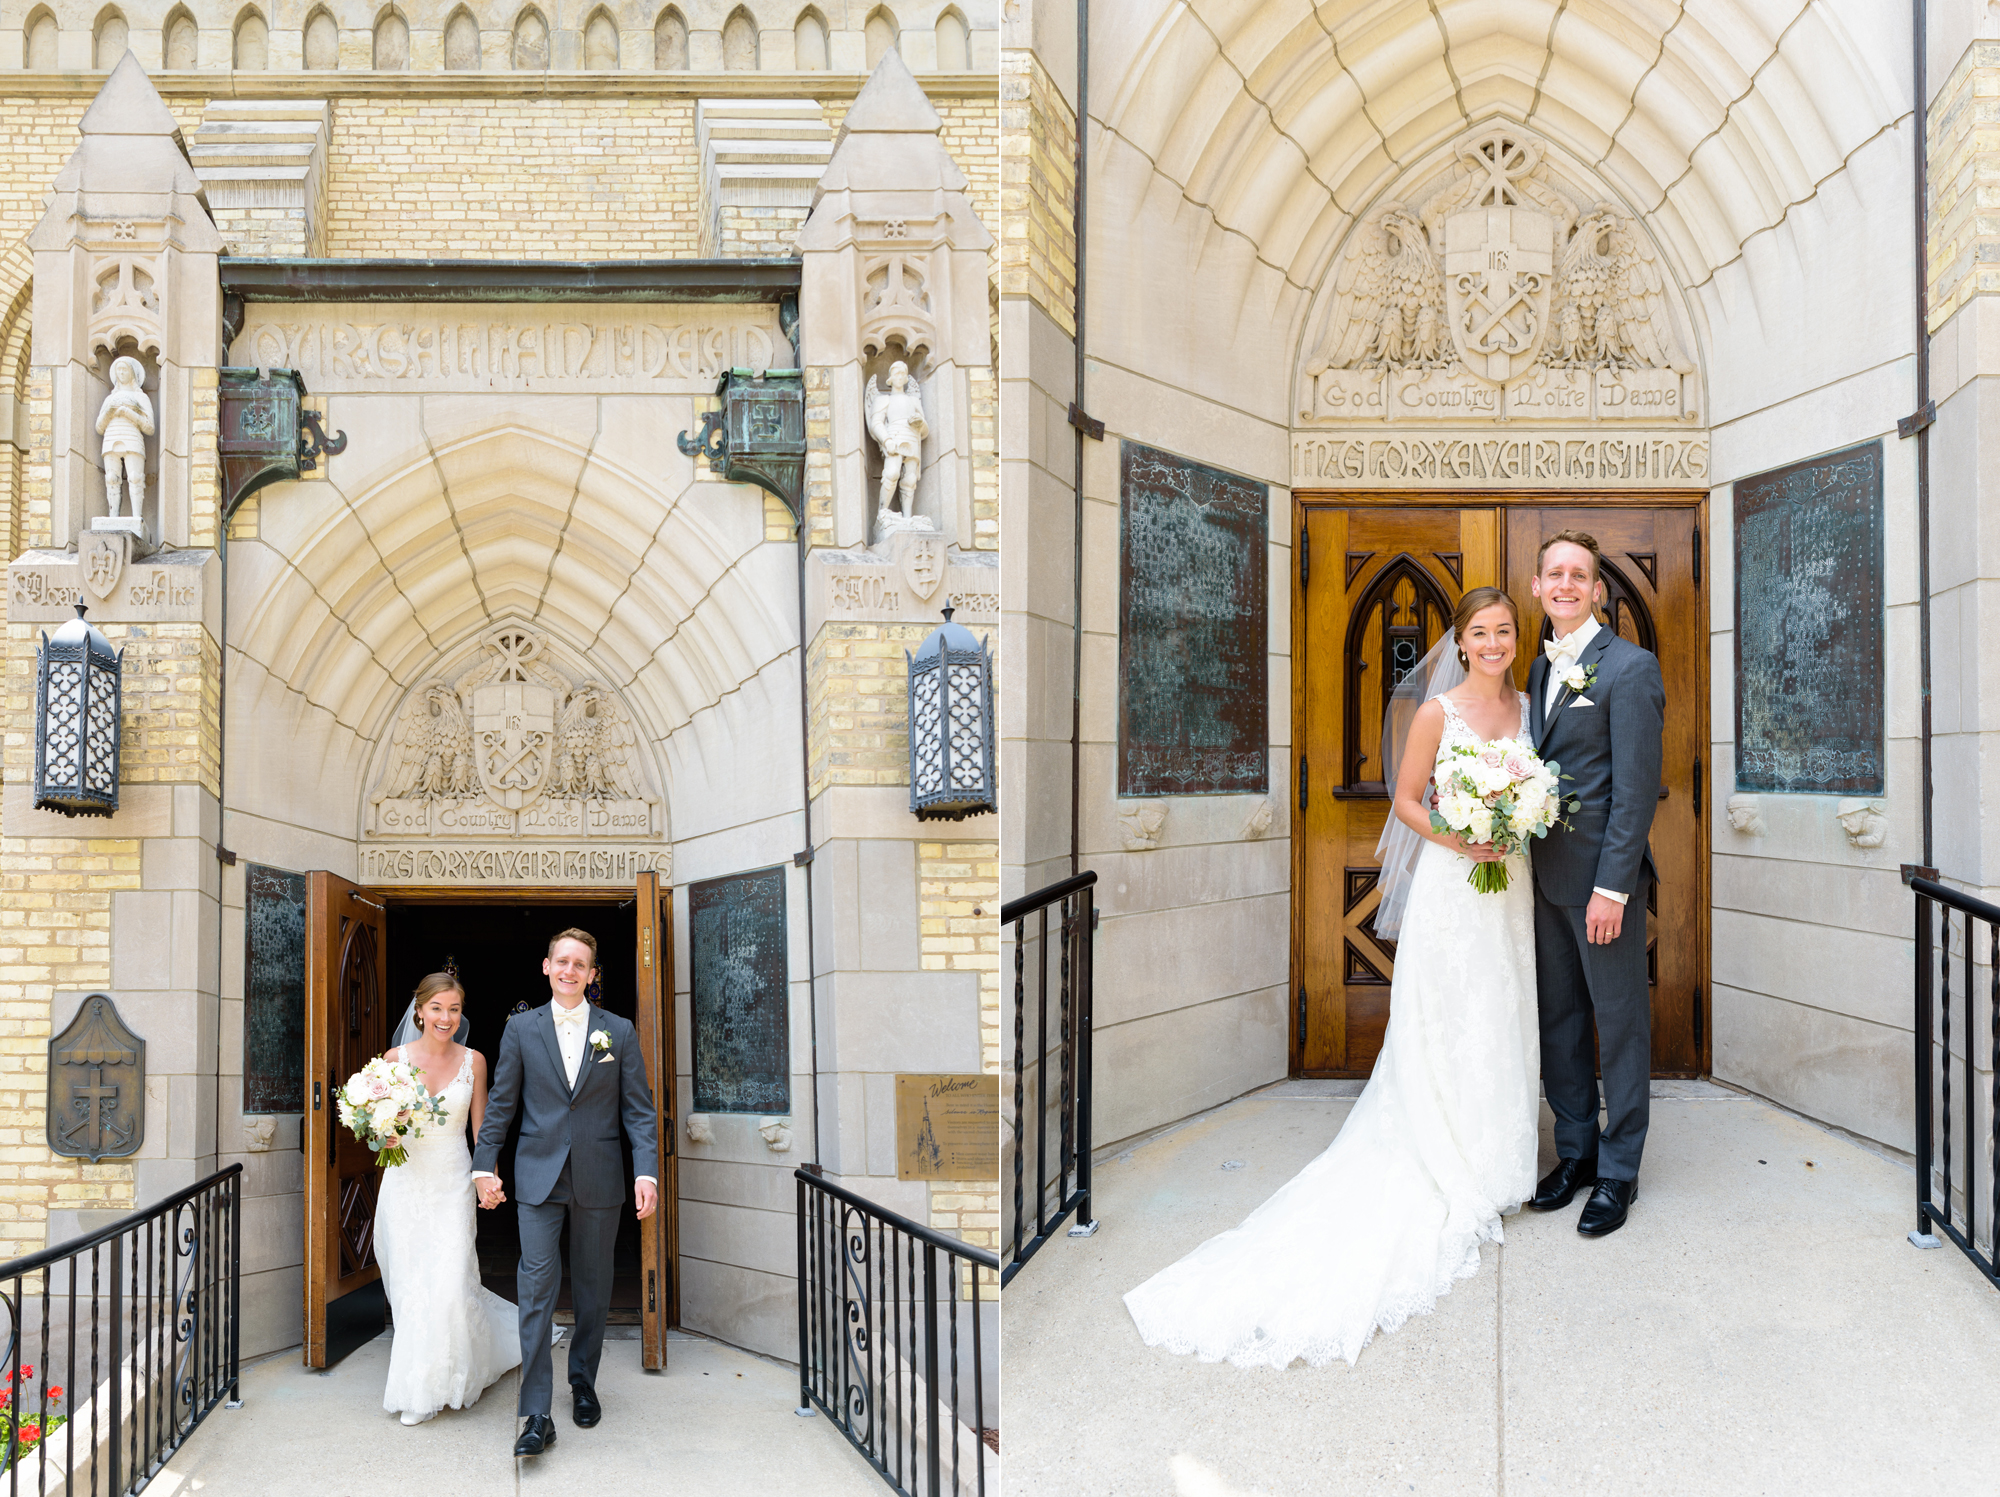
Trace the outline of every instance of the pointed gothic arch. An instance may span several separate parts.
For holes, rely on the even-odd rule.
[[[461,3],[449,16],[444,29],[444,65],[447,70],[480,70],[482,66],[482,43],[478,24],[467,7]]]
[[[30,71],[56,71],[59,65],[59,49],[60,27],[53,13],[47,5],[40,5],[28,16],[24,28],[24,65]]]
[[[663,71],[686,71],[689,67],[688,27],[684,15],[677,7],[669,5],[660,12],[654,26],[654,68]]]
[[[794,25],[795,67],[801,71],[823,71],[829,67],[829,31],[825,19],[815,6],[807,6],[799,15]]]
[[[373,31],[372,64],[376,71],[406,71],[409,67],[409,28],[407,20],[393,4],[385,7],[378,16]]]
[[[269,66],[269,31],[267,19],[255,5],[246,5],[239,14],[232,29],[232,67],[239,71],[266,71]]]
[[[100,11],[93,25],[93,66],[100,71],[108,71],[115,66],[129,48],[129,25],[123,13],[114,4]]]
[[[723,68],[732,71],[755,71],[761,67],[761,35],[755,19],[744,6],[738,5],[728,16],[722,29]]]
[[[304,68],[311,71],[330,71],[338,69],[340,40],[338,23],[329,9],[320,4],[309,13],[304,27],[302,60]]]
[[[867,17],[864,28],[866,69],[871,73],[888,52],[897,49],[900,37],[900,27],[894,14],[885,4],[877,7]]]
[[[970,70],[970,28],[965,16],[954,6],[947,6],[935,21],[936,65],[939,71],[961,72]]]
[[[194,16],[185,4],[176,4],[162,22],[162,56],[164,68],[169,71],[189,71],[199,66],[199,28]]]
[[[1346,679],[1344,689],[1346,763],[1341,766],[1340,782],[1350,791],[1381,794],[1386,787],[1385,767],[1379,762],[1382,722],[1388,694],[1449,627],[1453,606],[1446,588],[1421,559],[1407,552],[1392,557],[1367,579],[1360,603],[1352,610],[1344,652]],[[1350,584],[1365,574],[1369,557],[1350,558],[1346,576]]]
[[[601,5],[588,16],[584,25],[582,37],[582,65],[586,70],[613,71],[621,67],[621,39],[617,24],[607,8]]]

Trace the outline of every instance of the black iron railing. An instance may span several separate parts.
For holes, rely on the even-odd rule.
[[[0,1297],[8,1325],[4,1361],[0,1361],[0,1485],[9,1497],[25,1492],[120,1497],[141,1490],[218,1402],[238,1403],[241,1164],[235,1164],[156,1204],[81,1237],[0,1265]]]
[[[824,1178],[811,1165],[796,1170],[801,1412],[823,1411],[894,1491],[915,1497],[988,1492],[989,1432],[997,1427],[987,1397],[986,1354],[995,1347],[994,1326],[981,1324],[998,1310],[998,1256],[903,1217]]]
[[[1924,1247],[1941,1245],[1933,1231],[1956,1244],[1993,1284],[2000,1286],[2000,1109],[2000,907],[1938,883],[1935,870],[1904,867],[1904,878],[1915,894],[1915,1075],[1918,1224],[1910,1240]],[[1986,1110],[1982,1126],[1976,1052],[1987,1050]],[[1962,1006],[1963,1026],[1955,1028],[1954,1009]],[[1954,1155],[1954,1134],[1962,1132],[1962,1150]],[[1963,1080],[1955,1094],[1954,1072]]]
[[[1090,1195],[1094,909],[1095,872],[1086,871],[1004,904],[1000,920],[1013,945],[1014,1088],[1011,1127],[1012,1212],[1006,1233],[1005,1285],[1074,1211],[1070,1236],[1088,1236],[1096,1230]],[[1051,968],[1056,974],[1051,1032]],[[1030,990],[1034,1013],[1032,1043],[1029,1034]],[[1051,1157],[1051,1111],[1056,1135]],[[1033,1133],[1032,1164],[1029,1158],[1030,1119]],[[1026,1197],[1032,1179],[1032,1212]]]

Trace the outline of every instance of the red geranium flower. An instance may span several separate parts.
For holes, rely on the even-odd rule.
[[[23,1365],[20,1370],[20,1376],[23,1381],[30,1380],[34,1377],[34,1369],[32,1365]]]
[[[50,1385],[47,1389],[47,1396],[52,1400],[59,1400],[63,1395],[64,1389],[59,1385]]]

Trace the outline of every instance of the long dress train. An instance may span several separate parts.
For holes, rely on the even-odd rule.
[[[476,1250],[475,1199],[466,1127],[474,1085],[470,1049],[443,1094],[449,1114],[447,1123],[406,1144],[407,1162],[383,1170],[375,1218],[375,1248],[395,1326],[383,1403],[386,1409],[420,1421],[445,1408],[469,1408],[489,1385],[520,1362],[517,1307],[480,1286]]]
[[[1237,1227],[1218,1235],[1124,1296],[1146,1343],[1244,1367],[1354,1361],[1377,1329],[1392,1331],[1478,1269],[1480,1243],[1502,1240],[1501,1218],[1533,1193],[1537,1158],[1539,1058],[1531,874],[1525,855],[1508,859],[1509,888],[1497,894],[1478,894],[1467,882],[1470,860],[1427,842],[1412,878],[1396,954],[1388,1029],[1371,1078],[1331,1145]],[[1482,741],[1442,696],[1446,720],[1441,747]]]

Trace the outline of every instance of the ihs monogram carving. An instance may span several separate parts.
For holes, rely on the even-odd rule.
[[[544,659],[544,639],[525,626],[507,625],[485,636],[485,657],[454,681],[431,679],[412,691],[392,732],[388,756],[370,800],[370,833],[376,835],[646,836],[655,833],[659,798],[652,791],[638,732],[615,694],[594,679],[573,682]]]
[[[1302,420],[1691,419],[1680,381],[1694,368],[1677,341],[1660,264],[1633,218],[1612,203],[1590,201],[1549,171],[1541,143],[1520,130],[1503,127],[1478,130],[1458,143],[1454,168],[1420,201],[1387,201],[1364,218],[1335,266],[1326,321],[1302,372]]]

